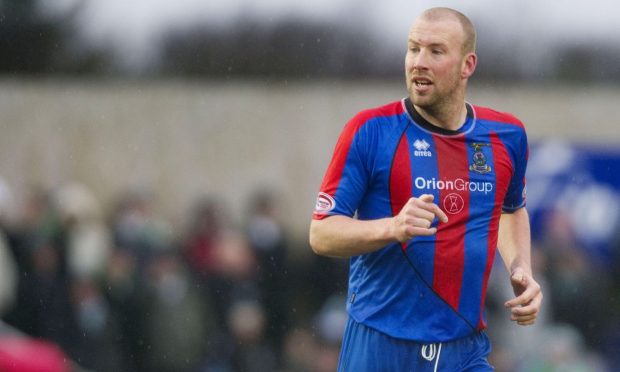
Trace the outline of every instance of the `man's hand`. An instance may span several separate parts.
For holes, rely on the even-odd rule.
[[[424,194],[417,198],[413,197],[408,200],[399,213],[392,220],[392,224],[393,234],[399,242],[403,243],[411,239],[415,236],[429,236],[435,234],[437,230],[436,227],[431,227],[432,223],[435,218],[439,218],[442,222],[447,223],[448,218],[444,212],[437,205],[433,203],[434,196],[430,194]]]
[[[540,310],[543,296],[540,286],[533,278],[530,274],[526,273],[522,268],[518,267],[513,271],[510,280],[516,297],[506,302],[505,306],[511,309],[511,320],[515,321],[520,325],[529,325],[534,324]]]

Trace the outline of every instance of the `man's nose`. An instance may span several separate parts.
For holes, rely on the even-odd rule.
[[[428,53],[423,49],[418,53],[414,56],[413,63],[413,68],[419,70],[423,70],[428,68]]]

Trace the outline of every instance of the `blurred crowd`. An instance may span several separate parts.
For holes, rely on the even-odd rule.
[[[118,199],[113,208],[106,210],[94,194],[82,184],[71,184],[52,190],[32,191],[21,204],[11,197],[11,189],[4,181],[0,182],[0,332],[0,365],[5,357],[7,335],[19,334],[28,339],[48,342],[74,362],[57,371],[300,371],[335,371],[346,316],[345,307],[347,260],[334,260],[311,255],[304,236],[296,241],[287,232],[283,207],[269,190],[257,191],[247,203],[247,210],[241,222],[234,223],[225,204],[218,197],[206,196],[193,203],[182,224],[171,224],[155,212],[157,200],[145,190],[129,191]],[[494,343],[493,362],[499,371],[604,371],[620,364],[620,323],[617,316],[620,275],[596,268],[572,238],[572,231],[559,214],[552,216],[547,238],[534,244],[535,273],[545,292],[544,312],[537,326],[524,328],[511,325],[502,303],[512,294],[501,262],[494,270],[487,303],[490,335]]]
[[[234,224],[220,198],[206,196],[194,202],[181,229],[155,214],[157,200],[144,190],[126,192],[107,215],[94,194],[82,185],[75,184],[48,191],[34,191],[20,207],[16,208],[3,182],[0,198],[1,243],[0,249],[0,314],[6,325],[34,339],[46,340],[58,346],[74,363],[70,370],[119,371],[333,371],[337,362],[340,339],[346,317],[342,298],[345,287],[346,262],[323,259],[309,254],[304,260],[293,260],[289,252],[301,249],[292,245],[279,215],[277,201],[269,191],[257,191],[249,202],[243,223]],[[0,340],[0,365],[2,361],[2,344]]]
[[[533,372],[560,371],[577,372],[618,371],[620,364],[620,286],[620,272],[616,269],[620,263],[620,241],[613,243],[614,259],[603,266],[587,253],[587,249],[579,245],[574,226],[563,212],[551,211],[545,218],[545,232],[543,238],[532,241],[532,268],[544,294],[543,306],[536,325],[529,327],[516,327],[508,318],[502,303],[513,294],[503,263],[497,261],[491,277],[486,305],[489,323],[488,332],[494,341],[492,359],[498,371],[518,371]]]

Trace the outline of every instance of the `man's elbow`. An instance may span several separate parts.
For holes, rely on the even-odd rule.
[[[312,221],[310,228],[309,237],[309,243],[312,250],[315,254],[319,255],[324,256],[328,255],[327,245],[325,241],[320,232],[320,228],[317,225],[321,222]]]

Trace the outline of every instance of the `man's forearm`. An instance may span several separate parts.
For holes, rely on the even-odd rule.
[[[390,222],[391,218],[387,218],[375,220],[365,221],[343,216],[331,216],[321,220],[312,220],[310,228],[310,244],[314,252],[320,255],[335,257],[349,257],[371,252],[375,251],[396,240]]]
[[[392,242],[407,242],[415,236],[430,236],[436,233],[437,228],[431,225],[436,217],[442,222],[447,222],[448,218],[445,214],[433,201],[434,197],[430,194],[423,194],[419,198],[413,197],[408,200],[397,215],[393,217],[371,220],[358,220],[350,217],[339,215],[331,216],[321,220],[312,220],[310,230],[310,244],[315,253],[322,255],[337,257],[348,257],[375,251]]]
[[[501,214],[499,228],[498,249],[509,273],[513,272],[515,268],[520,267],[531,275],[531,251],[530,230],[529,217],[526,209],[522,208],[512,213]]]

